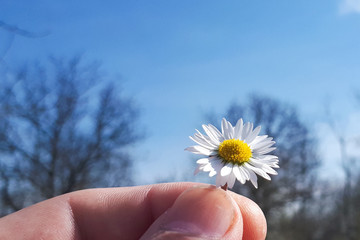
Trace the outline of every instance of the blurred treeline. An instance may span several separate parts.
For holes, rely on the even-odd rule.
[[[9,72],[1,76],[0,87],[0,214],[6,214],[20,209],[35,202],[79,189],[101,186],[119,186],[128,185],[132,182],[131,175],[131,162],[128,148],[141,138],[137,124],[139,112],[137,106],[131,98],[123,96],[121,89],[113,81],[109,81],[103,78],[96,63],[88,64],[83,63],[77,56],[69,60],[50,58],[48,63],[44,65],[39,64],[27,65],[13,73]]]
[[[88,64],[76,57],[71,59],[50,58],[47,63],[26,65],[13,72],[4,71],[0,76],[0,214],[5,215],[34,203],[57,195],[84,188],[102,186],[120,186],[132,184],[130,147],[143,137],[138,130],[139,109],[132,99],[123,95],[116,82],[105,79],[97,64]],[[244,104],[231,103],[224,116],[234,124],[240,117],[262,127],[262,133],[274,137],[277,149],[275,153],[280,159],[279,175],[273,177],[271,182],[259,178],[259,190],[254,189],[250,184],[243,185],[237,184],[233,190],[250,198],[260,205],[266,216],[268,224],[268,239],[286,240],[293,239],[345,240],[360,239],[360,173],[355,163],[360,159],[349,157],[346,136],[331,123],[333,119],[329,118],[329,127],[336,138],[341,150],[341,158],[338,165],[332,166],[345,176],[343,183],[335,182],[330,174],[327,181],[319,180],[319,168],[326,159],[322,159],[318,152],[318,142],[311,128],[304,122],[295,107],[271,98],[252,94]],[[29,34],[18,29],[7,29],[3,27],[6,31],[12,31],[16,34]],[[217,119],[210,122],[217,123]]]

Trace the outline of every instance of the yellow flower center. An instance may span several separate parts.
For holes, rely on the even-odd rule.
[[[240,165],[244,163],[249,161],[252,155],[251,149],[250,149],[249,145],[242,141],[243,140],[233,139],[228,139],[230,140],[226,140],[221,143],[218,149],[218,154],[219,156],[224,162],[229,163]]]

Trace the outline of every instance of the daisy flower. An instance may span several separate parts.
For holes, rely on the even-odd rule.
[[[273,155],[268,155],[271,151],[275,150],[273,138],[263,135],[259,136],[260,126],[253,129],[253,124],[249,122],[245,123],[240,118],[234,127],[230,122],[223,118],[221,124],[221,133],[217,128],[210,124],[202,126],[206,134],[203,134],[196,129],[197,133],[189,138],[199,145],[189,147],[185,149],[195,154],[203,155],[207,157],[197,160],[198,166],[194,173],[196,174],[201,171],[208,172],[210,177],[217,175],[216,180],[216,186],[226,189],[227,187],[232,188],[236,179],[243,184],[248,180],[257,188],[257,175],[271,181],[269,174],[277,175],[277,172],[272,168],[279,168],[278,163],[278,158]]]

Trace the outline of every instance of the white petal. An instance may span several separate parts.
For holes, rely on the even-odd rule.
[[[196,131],[196,133],[194,135],[209,142],[211,142],[211,139],[206,135],[201,133],[199,130],[195,129]]]
[[[228,131],[228,139],[233,139],[234,137],[234,128],[229,121],[228,123],[227,121],[228,125],[228,129],[227,127]]]
[[[200,170],[201,165],[198,165],[194,172],[194,175],[198,174],[201,170],[201,168]]]
[[[205,164],[209,163],[209,158],[202,158],[198,160],[197,159],[196,163],[201,164]]]
[[[242,172],[240,170],[238,166],[234,166],[233,171],[234,174],[239,181],[243,184],[246,182],[246,179]]]
[[[219,173],[223,167],[224,165],[221,160],[220,160],[216,158],[212,158],[210,161],[210,162],[215,170],[215,171]]]
[[[246,138],[245,140],[244,138],[244,142],[249,143],[251,143],[258,135],[261,129],[261,126],[259,126],[255,128]]]
[[[220,175],[223,176],[228,176],[232,171],[232,165],[230,164],[228,164],[223,167],[222,168],[220,172]]]
[[[275,142],[273,141],[264,141],[255,145],[252,145],[253,147],[254,152],[256,150],[260,150],[264,148],[267,148],[275,144]]]
[[[213,143],[218,145],[219,143],[220,145],[219,138],[218,140],[217,135],[215,132],[214,133],[212,129],[208,128],[208,126],[204,125],[202,125],[202,126],[204,130],[208,136],[212,141]]]
[[[220,186],[223,186],[227,183],[228,179],[229,176],[222,176],[220,179]]]
[[[214,170],[211,164],[208,164],[204,166],[203,171],[206,172],[214,171]]]
[[[234,185],[236,178],[234,174],[232,173],[231,173],[228,178],[228,183],[227,181],[228,187],[228,188],[232,188]]]
[[[212,177],[216,175],[218,173],[216,171],[212,171],[209,173],[209,177]]]
[[[259,161],[256,159],[251,158],[250,162],[248,163],[251,165],[255,167],[260,168],[266,172],[270,174],[277,175],[277,172],[273,169],[266,163],[261,163],[263,162]]]
[[[199,130],[195,129],[196,131],[197,132],[193,135],[199,138],[203,139],[209,142],[211,142],[211,139],[207,136],[201,133]]]
[[[207,126],[214,131],[212,132],[217,135],[215,136],[217,136],[219,141],[222,142],[224,139],[224,137],[222,133],[214,126],[210,124]]]
[[[257,159],[261,161],[276,160],[278,159],[278,157],[273,155],[262,155],[257,158]]]
[[[240,172],[242,172],[245,177],[246,180],[250,180],[250,175],[248,170],[242,166],[239,167]]]
[[[217,187],[221,187],[221,181],[222,177],[219,173],[216,178],[216,185]]]
[[[258,136],[253,140],[251,144],[254,145],[263,141],[269,137],[266,135],[261,135],[263,136]]]
[[[241,119],[239,119],[236,124],[234,130],[234,137],[235,139],[239,139],[241,136],[243,128],[243,120]]]
[[[253,184],[255,188],[258,188],[257,180],[257,176],[256,175],[252,170],[248,169],[247,169],[249,173],[250,177],[250,180],[252,184]]]
[[[209,156],[215,154],[215,152],[213,151],[211,151],[201,146],[197,145],[196,146],[192,146],[185,149],[186,150],[191,152],[195,154],[205,155]]]
[[[243,130],[241,136],[241,140],[242,140],[246,139],[248,135],[249,135],[252,130],[253,126],[253,124],[249,122],[248,122],[244,125]]]
[[[262,149],[255,151],[254,152],[254,153],[259,154],[265,154],[270,152],[276,149],[276,147],[269,147],[271,148]]]
[[[273,169],[267,165],[263,165],[262,169],[269,174],[276,175],[278,175],[278,173]]]
[[[209,143],[206,139],[202,138],[199,138],[201,137],[195,135],[193,136],[188,137],[193,141],[202,146],[210,150],[213,150],[217,148],[217,145],[214,144],[209,141]]]
[[[225,132],[227,131],[227,122],[225,118],[223,118],[221,124],[221,131],[225,138],[226,138]]]
[[[221,125],[222,129],[222,133],[226,140],[227,139],[232,139],[233,137],[233,128],[230,122],[229,122],[224,118],[223,117]]]
[[[261,156],[263,155],[259,155],[253,154],[252,158],[250,159],[255,159],[255,161],[260,163],[263,164],[271,165],[272,164],[278,164],[279,162],[280,161],[276,158],[266,158],[262,159]]]
[[[251,170],[262,177],[268,180],[271,180],[270,176],[268,174],[267,175],[265,171],[259,168],[254,167],[247,163],[244,163],[244,165],[246,168]]]

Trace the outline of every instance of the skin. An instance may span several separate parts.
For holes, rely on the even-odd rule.
[[[53,239],[57,240],[104,239],[203,239],[234,239],[257,240],[265,239],[266,233],[266,220],[260,208],[253,201],[240,195],[204,184],[192,183],[166,183],[154,185],[118,188],[93,189],[78,191],[56,197],[36,204],[4,217],[0,219],[0,239]],[[186,221],[202,224],[203,228],[213,232],[202,232],[203,230],[188,228]],[[171,223],[180,219],[185,227],[181,228]],[[216,228],[222,228],[219,232]]]

